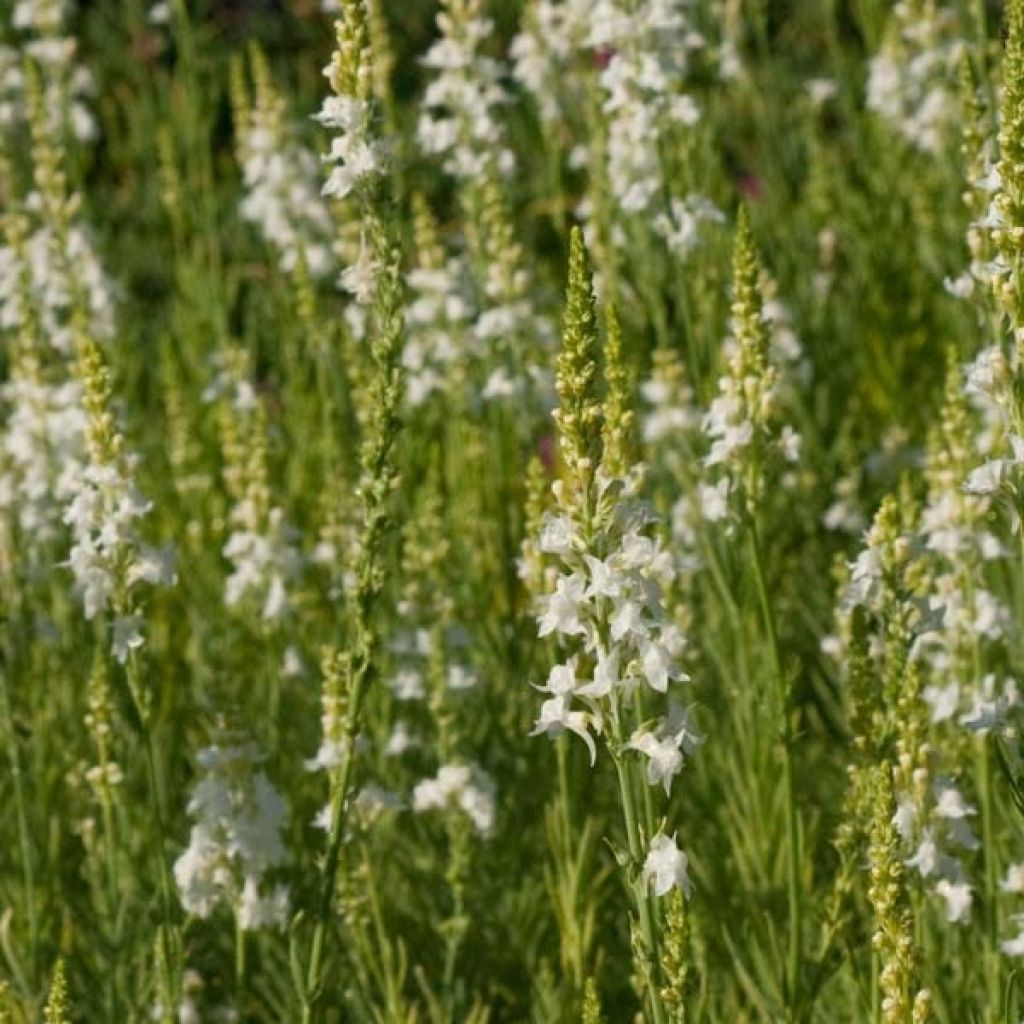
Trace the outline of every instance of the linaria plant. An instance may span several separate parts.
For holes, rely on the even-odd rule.
[[[676,829],[655,813],[651,787],[661,787],[667,797],[675,779],[700,740],[687,706],[667,697],[671,687],[687,681],[676,660],[685,638],[665,616],[661,598],[662,577],[672,567],[652,530],[653,516],[636,495],[621,456],[621,432],[628,428],[620,379],[609,378],[607,395],[600,394],[601,350],[591,280],[579,228],[572,230],[562,347],[555,376],[559,402],[555,417],[564,472],[553,488],[557,507],[541,527],[540,549],[556,558],[558,570],[553,589],[540,600],[539,636],[556,635],[565,659],[554,665],[540,688],[546,695],[534,731],[556,736],[567,729],[586,743],[592,765],[596,763],[598,741],[613,763],[618,781],[626,844],[615,849],[633,903],[634,957],[644,1006],[656,1022],[668,1020],[662,996],[660,899],[674,889],[691,890],[686,854],[679,848]]]

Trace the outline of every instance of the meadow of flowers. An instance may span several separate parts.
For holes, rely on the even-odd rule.
[[[275,1022],[379,1024],[1018,1023],[1024,1018],[1024,274],[1024,0],[155,0],[0,0],[0,1022]]]

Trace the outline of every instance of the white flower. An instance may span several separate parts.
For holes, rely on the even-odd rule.
[[[596,728],[600,723],[594,720],[592,715],[578,710],[571,710],[569,700],[566,696],[557,696],[544,701],[534,728],[530,735],[545,734],[549,736],[557,736],[567,729],[579,736],[587,745],[592,766],[596,760],[596,746],[588,728],[593,720]]]
[[[161,547],[157,547],[141,544],[136,558],[128,573],[129,582],[145,582],[155,585],[171,586],[177,581],[176,558],[174,544],[167,544]]]
[[[922,876],[927,878],[935,872],[939,863],[939,851],[933,836],[930,830],[926,830],[913,856],[907,861],[907,865],[917,870]]]
[[[666,646],[654,640],[649,640],[643,644],[642,663],[644,676],[649,686],[656,691],[663,693],[667,691],[669,680],[684,680],[688,677],[680,671]]]
[[[425,685],[422,673],[415,668],[407,666],[399,670],[389,683],[389,685],[397,700],[407,701],[422,700],[426,693]]]
[[[805,90],[814,106],[820,106],[839,95],[839,85],[834,79],[826,78],[811,78],[804,83]]]
[[[1000,888],[1004,891],[1010,893],[1019,893],[1024,892],[1024,863],[1015,863],[1008,866],[1005,877],[1000,883]]]
[[[582,634],[587,631],[581,617],[581,606],[585,599],[585,582],[581,576],[574,574],[570,576],[561,576],[557,582],[555,593],[544,599],[545,610],[539,620],[539,629],[538,636],[543,637],[555,632],[569,635]]]
[[[586,553],[584,560],[589,570],[591,582],[586,592],[587,597],[603,597],[613,599],[617,599],[623,592],[625,581],[618,569],[607,561],[602,561]]]
[[[381,267],[379,262],[374,257],[370,246],[363,237],[360,242],[357,260],[342,271],[339,281],[341,288],[352,295],[356,303],[361,306],[368,306],[373,300]]]
[[[898,800],[896,812],[894,813],[892,821],[900,837],[906,842],[912,836],[914,824],[917,818],[917,809],[914,802],[904,796]]]
[[[564,696],[571,695],[576,688],[576,658],[571,658],[567,663],[554,665],[550,670],[548,679],[545,685],[537,688],[558,696]]]
[[[687,873],[688,861],[686,855],[678,848],[674,833],[671,838],[660,832],[652,838],[643,867],[643,876],[645,884],[653,884],[656,895],[664,896],[673,888],[680,888],[687,898],[692,894],[692,884]]]
[[[1014,938],[1000,942],[1001,951],[1008,956],[1024,956],[1024,915],[1020,914],[1014,914],[1011,919],[1020,930],[1018,934]]]
[[[401,799],[396,793],[372,782],[361,787],[353,801],[353,806],[362,814],[367,817],[373,817],[391,811],[399,810],[404,805]]]
[[[943,282],[944,289],[950,296],[961,299],[968,299],[972,296],[976,282],[974,277],[970,272],[965,272],[954,278],[944,277]]]
[[[476,673],[469,668],[459,664],[453,664],[448,667],[446,681],[447,687],[454,691],[463,691],[472,689],[478,686],[479,678]]]
[[[266,621],[274,621],[290,613],[292,606],[288,593],[288,586],[299,578],[303,564],[302,557],[295,545],[296,531],[285,521],[282,509],[271,508],[263,514],[254,502],[245,499],[232,510],[232,518],[238,526],[229,536],[223,550],[224,555],[234,566],[225,583],[225,604],[233,608],[249,598],[260,602],[261,616]]]
[[[799,461],[802,441],[801,437],[790,425],[785,425],[782,429],[779,441],[784,457],[788,462],[794,463]]]
[[[642,753],[648,758],[647,779],[651,785],[663,784],[667,796],[674,776],[682,769],[685,754],[691,754],[703,740],[694,727],[687,710],[673,703],[668,717],[662,720],[653,732],[645,729],[637,730],[630,739],[626,748]]]
[[[319,166],[315,155],[298,141],[296,134],[285,121],[278,96],[268,88],[257,90],[255,107],[235,126],[242,158],[242,174],[246,193],[240,205],[241,216],[258,227],[267,241],[278,251],[280,268],[289,273],[295,271],[301,258],[312,277],[321,277],[331,270],[334,260],[331,250],[332,220],[318,189]]]
[[[965,882],[954,882],[947,879],[940,879],[936,886],[936,891],[945,901],[946,919],[952,923],[962,923],[969,919],[973,899],[971,886]]]
[[[255,930],[266,927],[284,928],[287,923],[289,907],[289,899],[287,887],[275,886],[268,897],[260,896],[258,878],[250,875],[245,879],[237,910],[240,927],[244,930]]]
[[[613,650],[610,654],[606,654],[603,650],[599,650],[593,681],[581,687],[575,691],[578,696],[596,699],[608,696],[621,685],[622,680],[620,670],[620,654],[619,650]]]
[[[941,785],[935,807],[935,813],[941,817],[951,819],[960,819],[977,814],[976,809],[965,801],[962,795],[954,785]]]
[[[953,717],[958,709],[960,690],[959,683],[954,680],[943,687],[933,685],[926,687],[922,695],[924,700],[931,706],[931,719],[933,723],[939,723]]]
[[[723,476],[718,482],[712,485],[704,484],[699,485],[699,502],[702,516],[709,522],[716,522],[726,518],[729,513],[729,505],[730,479]]]
[[[672,781],[683,767],[683,757],[676,739],[670,735],[660,739],[650,732],[638,732],[633,735],[627,745],[628,749],[636,750],[648,758],[647,769],[647,780],[650,785],[662,784],[667,796],[670,792]]]
[[[112,651],[117,661],[122,664],[126,662],[131,651],[136,650],[144,645],[144,639],[141,631],[142,619],[140,615],[116,616],[112,625]]]
[[[383,749],[385,757],[394,757],[399,756],[418,745],[418,741],[410,732],[407,724],[400,719],[395,725]]]
[[[305,760],[304,764],[308,771],[324,770],[329,771],[341,765],[344,761],[347,748],[343,741],[331,739],[325,737],[322,741],[314,758]]]
[[[615,609],[610,619],[611,639],[617,642],[627,637],[632,638],[642,638],[648,636],[649,630],[644,621],[642,603],[630,597],[622,599],[616,602]]]
[[[959,722],[969,730],[980,735],[985,735],[994,728],[1002,726],[1006,720],[1007,714],[1019,704],[1016,682],[1012,679],[1005,680],[1001,694],[996,692],[996,677],[990,673],[983,678],[980,689],[971,695],[971,708],[959,718]]]
[[[982,496],[995,494],[1000,488],[1006,475],[1009,464],[1005,459],[996,459],[985,463],[973,470],[964,484],[964,489],[967,493]]]

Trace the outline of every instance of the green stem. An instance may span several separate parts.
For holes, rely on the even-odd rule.
[[[235,928],[235,964],[236,1002],[241,1011],[244,1000],[246,967],[246,935],[238,915],[236,913]]]
[[[156,825],[157,837],[157,847],[155,853],[159,882],[161,909],[164,934],[168,943],[173,932],[174,906],[172,895],[173,889],[165,855],[168,838],[159,765],[147,701],[144,697],[137,655],[133,651],[129,656],[126,666],[126,681],[142,734],[152,815]],[[175,993],[174,972],[169,951],[163,962],[165,970],[164,984],[167,993]],[[168,1019],[174,1019],[172,1010]]]
[[[566,900],[564,924],[560,936],[563,966],[571,965],[574,998],[582,998],[585,981],[584,948],[580,923],[577,916],[576,863],[573,841],[572,801],[568,765],[569,756],[568,737],[562,736],[555,742],[558,777],[558,807],[561,833],[555,855],[558,861],[558,876],[561,885],[570,887],[569,896]]]
[[[99,797],[103,830],[103,839],[107,894],[107,911],[110,917],[112,936],[112,949],[107,969],[109,1013],[115,1014],[117,1003],[117,988],[118,964],[121,947],[121,932],[118,899],[119,888],[117,874],[117,845],[114,822],[114,811],[109,788],[104,780]],[[101,764],[105,767],[108,762],[105,750],[101,754]]]
[[[350,702],[344,736],[345,754],[337,784],[331,799],[331,826],[310,953],[302,1018],[303,1024],[310,1024],[314,1019],[314,1010],[321,994],[321,975],[327,929],[340,859],[341,846],[344,838],[344,812],[352,782],[352,774],[355,751],[355,740],[358,729],[365,682],[369,665],[364,660],[353,673]]]
[[[800,974],[802,950],[802,920],[803,914],[800,869],[802,859],[801,832],[792,762],[792,749],[793,740],[789,707],[789,694],[782,667],[777,623],[767,588],[756,524],[751,517],[748,523],[748,535],[756,588],[770,651],[772,673],[778,714],[780,719],[782,746],[782,770],[785,795],[785,824],[788,840],[788,890],[789,924],[788,949],[786,968],[786,989],[791,1010],[796,1010],[796,1017],[800,1016],[801,991]]]
[[[19,835],[26,913],[29,935],[28,947],[33,957],[39,948],[32,846],[25,805],[22,771],[8,688],[6,666],[0,663],[0,703],[2,707],[4,729],[7,735],[9,770],[13,785],[15,801],[15,813]],[[35,978],[33,958],[32,975]]]
[[[466,932],[465,921],[465,901],[466,835],[462,830],[466,823],[457,821],[449,826],[449,852],[450,866],[446,875],[451,897],[452,907],[445,934],[446,944],[444,978],[445,1009],[448,1022],[456,1021],[456,967]]]
[[[653,1024],[667,1024],[667,1015],[661,1000],[658,983],[660,968],[657,919],[646,881],[639,872],[644,860],[644,855],[638,822],[637,805],[634,783],[630,767],[621,754],[621,726],[616,708],[614,716],[617,748],[614,755],[630,858],[630,887],[636,910],[642,937],[653,973],[649,980],[648,992]]]
[[[1000,983],[1000,972],[997,864],[995,847],[993,797],[991,767],[986,737],[982,736],[977,741],[977,765],[981,803],[982,850],[985,892],[984,897],[984,915],[986,938],[984,953],[986,990],[987,994],[984,1021],[988,1024],[994,1024],[999,1018],[1003,995]]]

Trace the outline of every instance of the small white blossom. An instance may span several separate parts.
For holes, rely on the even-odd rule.
[[[687,871],[688,865],[686,854],[679,849],[674,835],[669,837],[660,832],[652,838],[643,867],[643,876],[645,884],[653,884],[656,895],[664,896],[674,888],[680,888],[687,898],[692,894],[692,885]]]

